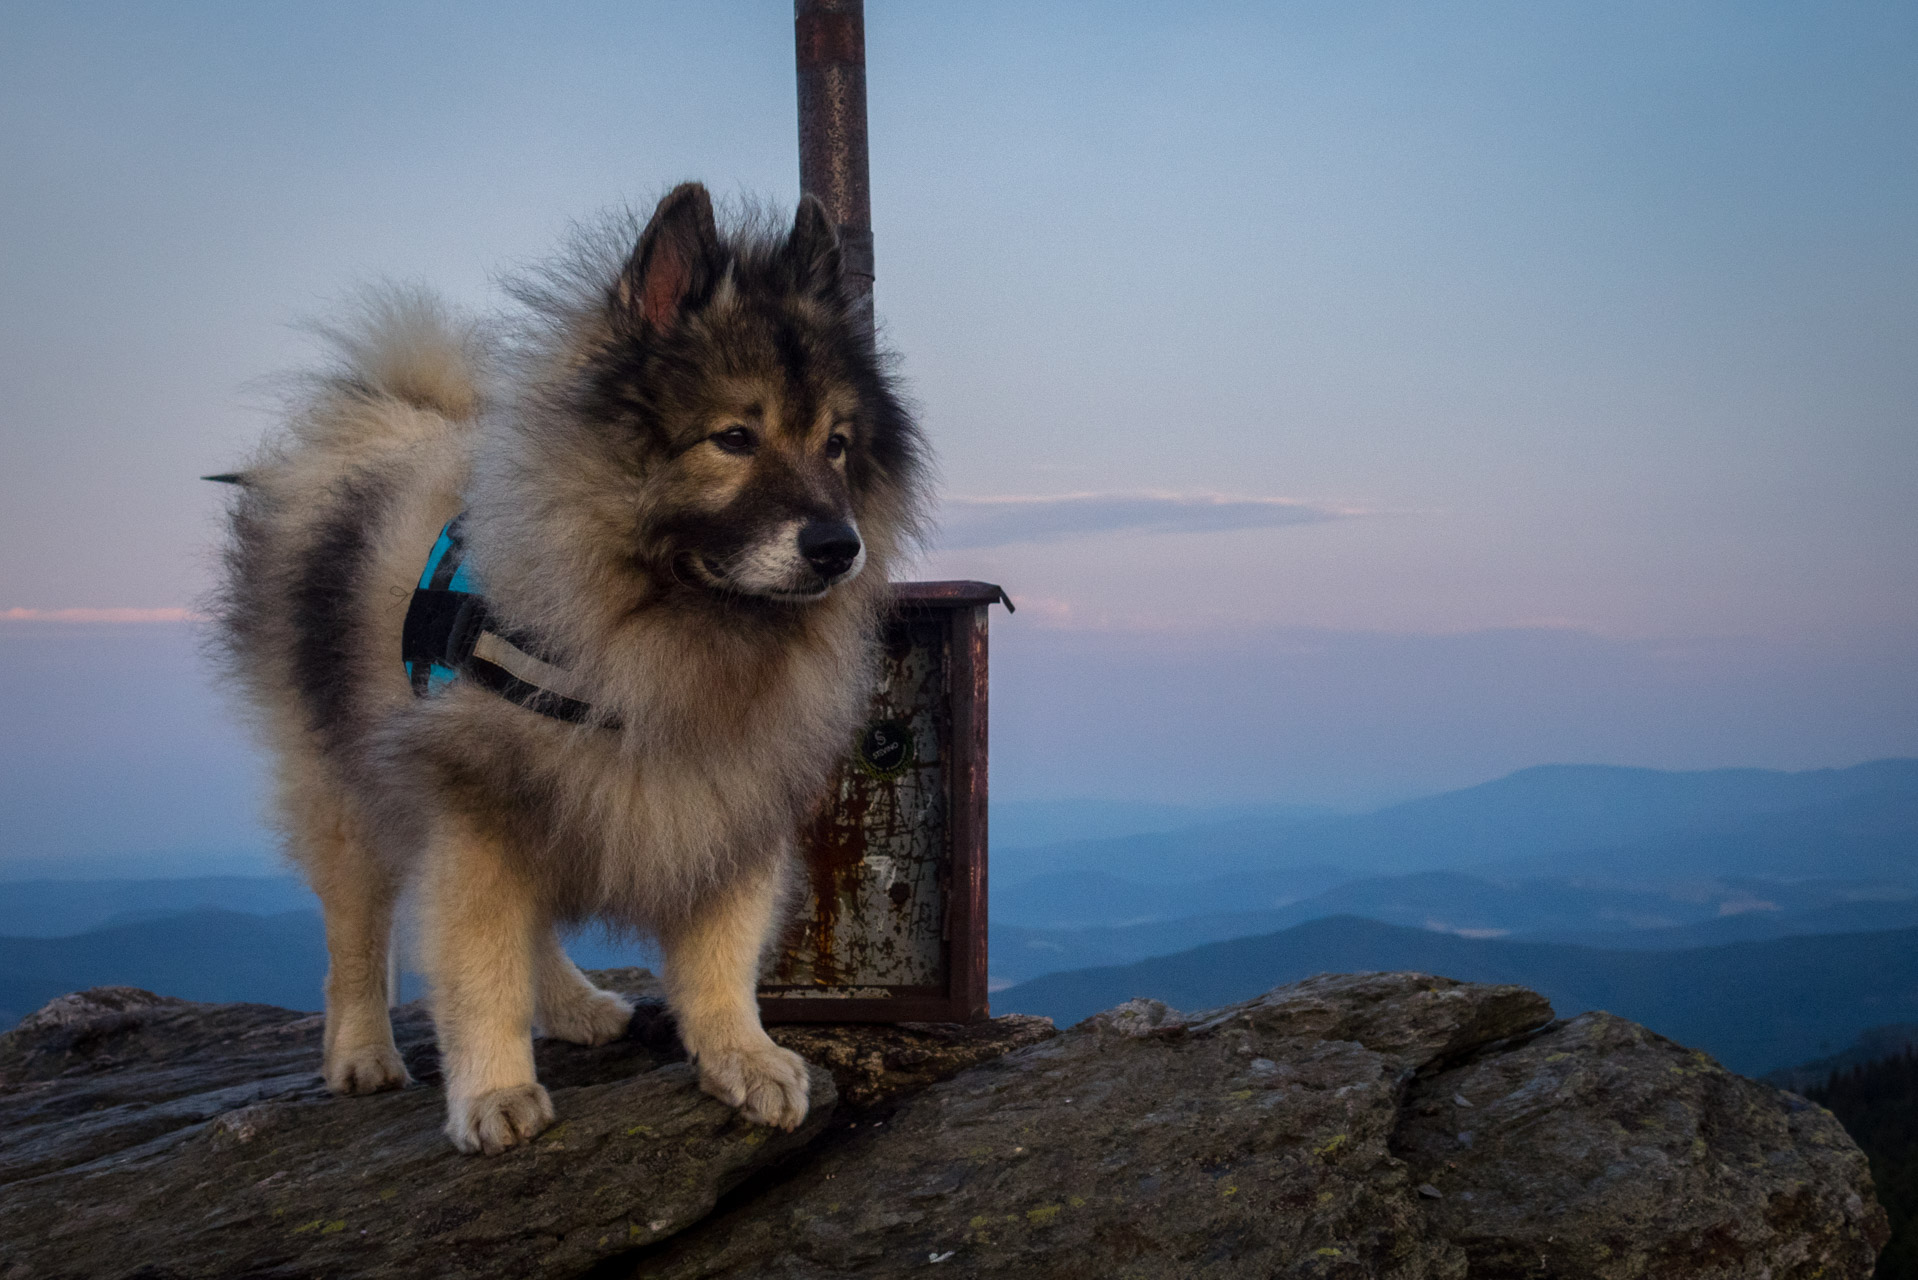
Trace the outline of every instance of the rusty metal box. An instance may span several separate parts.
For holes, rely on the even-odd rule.
[[[987,750],[987,637],[989,606],[1008,601],[1000,587],[975,581],[898,583],[893,611],[885,624],[883,665],[865,728],[835,777],[829,800],[799,838],[804,877],[790,927],[763,972],[758,997],[766,1021],[971,1021],[988,1017],[986,956]]]

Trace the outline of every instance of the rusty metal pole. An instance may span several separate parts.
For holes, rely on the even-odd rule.
[[[870,205],[863,0],[794,0],[801,189],[819,199],[838,231],[848,288],[856,316],[870,336],[873,324],[874,255]]]

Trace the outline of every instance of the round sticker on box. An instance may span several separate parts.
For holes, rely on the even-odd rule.
[[[856,753],[856,760],[861,769],[876,778],[890,779],[898,776],[912,765],[916,757],[915,746],[910,727],[901,720],[884,720],[868,726],[861,736]]]

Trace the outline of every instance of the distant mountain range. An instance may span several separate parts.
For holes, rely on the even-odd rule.
[[[1001,1002],[1060,1001],[1055,1010],[1077,1016],[1066,990],[1093,969],[1160,981],[1153,964],[1260,938],[1305,938],[1219,977],[1263,989],[1298,973],[1345,967],[1440,967],[1514,955],[1571,957],[1540,969],[1549,978],[1588,963],[1595,973],[1684,973],[1699,948],[1776,942],[1820,974],[1828,956],[1837,974],[1866,937],[1918,926],[1918,760],[1887,760],[1841,770],[1672,772],[1591,766],[1531,768],[1485,785],[1352,816],[1277,804],[1219,810],[1081,801],[995,805],[990,964]],[[96,983],[129,983],[202,999],[248,999],[317,1008],[324,961],[315,899],[292,875],[89,881],[41,879],[0,885],[0,1027],[58,993]],[[651,955],[588,933],[570,945],[588,967],[651,961]],[[1825,993],[1834,1023],[1846,1021],[1869,991]],[[1828,1052],[1861,1027],[1899,1020],[1883,1014],[1840,1030],[1839,1042],[1764,1063],[1771,1066]],[[1598,999],[1613,987],[1560,986],[1572,1000]],[[1361,917],[1321,934],[1310,927],[1336,917]],[[1770,1021],[1763,1044],[1784,1043]],[[1101,838],[1057,839],[1063,831]]]
[[[994,994],[994,1012],[1040,1013],[1066,1024],[1135,996],[1154,996],[1189,1011],[1223,1004],[1318,972],[1411,969],[1471,980],[1520,983],[1545,993],[1563,1017],[1590,1008],[1606,1008],[1711,1053],[1734,1069],[1753,1074],[1831,1054],[1868,1028],[1918,1021],[1918,929],[1787,938],[1677,951],[1633,951],[1469,938],[1343,916],[1314,920],[1284,931],[1222,941],[1127,965],[1054,973]],[[317,1010],[325,961],[320,918],[310,911],[269,915],[202,909],[56,939],[0,938],[0,1028],[58,994],[92,985],[130,984],[196,1000],[257,1002]],[[650,959],[590,938],[574,942],[574,956],[589,967]],[[416,978],[404,994],[418,994]]]
[[[1870,1026],[1918,1020],[1918,929],[1785,938],[1679,951],[1629,951],[1469,938],[1348,917],[1331,917],[1272,934],[1222,941],[1124,966],[1055,973],[1001,991],[992,998],[995,1013],[1039,1013],[1067,1025],[1132,997],[1155,997],[1186,1011],[1215,1007],[1321,972],[1415,970],[1475,981],[1521,984],[1546,994],[1561,1017],[1603,1008],[1713,1055],[1733,1070],[1753,1075],[1833,1052]]]
[[[1918,925],[1918,760],[1885,760],[1842,770],[1670,772],[1591,766],[1533,768],[1481,786],[1346,818],[1271,812],[1181,829],[1018,849],[994,860],[992,966],[995,982],[1008,983],[1071,968],[1124,963],[1210,941],[1272,932],[1337,913],[1474,937],[1506,937],[1631,949],[1671,949],[1803,934],[1867,931]]]
[[[0,1031],[60,994],[94,985],[130,985],[193,1000],[267,1003],[295,1009],[321,1009],[327,961],[321,915],[312,909],[261,914],[206,905],[147,918],[123,920],[64,937],[0,937]],[[658,966],[657,952],[647,946],[611,940],[591,928],[567,940],[568,953],[583,967]],[[424,979],[410,971],[403,974],[401,997],[408,1000],[425,993]],[[250,885],[246,891],[270,898],[271,888]],[[287,883],[304,895],[304,887],[289,879]]]
[[[318,909],[318,898],[296,877],[284,874],[275,876],[208,876],[168,879],[63,880],[57,879],[24,880],[0,884],[0,938],[55,938],[95,929],[108,924],[134,923],[210,906],[257,916]]]
[[[59,994],[96,985],[130,985],[192,1000],[259,1002],[297,1009],[321,1008],[321,983],[326,967],[324,935],[318,914],[310,911],[263,915],[201,907],[155,919],[113,925],[77,935],[57,938],[0,937],[0,1027],[9,1026]]]
[[[1212,941],[1273,932],[1339,914],[1468,937],[1563,942],[1622,949],[1668,950],[1805,934],[1859,932],[1918,926],[1918,887],[1886,881],[1683,880],[1666,886],[1629,887],[1567,880],[1496,881],[1453,871],[1349,881],[1280,906],[1246,911],[1249,904],[1270,900],[1289,873],[1252,874],[1183,886],[1123,886],[1108,877],[1094,880],[1087,912],[1132,906],[1137,922],[1114,925],[1036,927],[1003,922],[1003,913],[994,915],[989,951],[992,976],[997,983],[1024,981],[1049,972],[1126,963]],[[1149,913],[1155,892],[1162,906],[1205,901],[1215,910],[1163,919]],[[1063,901],[1046,914],[1066,915]],[[1238,910],[1215,909],[1236,899]]]
[[[1168,831],[1056,843],[1013,850],[995,862],[995,873],[1008,889],[1042,875],[1095,872],[1138,882],[1182,882],[1250,871],[1336,867],[1352,878],[1442,869],[1482,869],[1508,875],[1594,875],[1672,879],[1682,875],[1746,875],[1868,878],[1896,874],[1913,877],[1914,836],[1918,836],[1918,760],[1892,759],[1847,768],[1794,772],[1748,769],[1682,772],[1603,766],[1549,766],[1527,769],[1486,784],[1353,816],[1320,816],[1294,811],[1258,814]]]
[[[992,844],[995,854],[1056,844],[1160,833],[1227,822],[1285,823],[1336,818],[1342,811],[1323,806],[1272,804],[1180,805],[1142,801],[1074,799],[1049,801],[993,800],[990,815]]]

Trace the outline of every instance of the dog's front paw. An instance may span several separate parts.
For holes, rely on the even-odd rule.
[[[601,1045],[617,1039],[625,1033],[632,1017],[633,1005],[624,995],[587,986],[556,1009],[542,1009],[538,1020],[542,1031],[548,1037],[582,1045]]]
[[[699,1055],[700,1085],[707,1092],[739,1110],[747,1120],[792,1131],[805,1119],[809,1109],[809,1074],[804,1059],[764,1038],[761,1044],[747,1049]]]
[[[323,1065],[323,1077],[327,1088],[338,1095],[366,1094],[403,1087],[411,1082],[403,1062],[395,1046],[388,1044],[366,1044],[329,1053]]]
[[[473,1096],[450,1098],[446,1133],[463,1153],[493,1155],[536,1136],[553,1122],[555,1114],[547,1091],[536,1083],[501,1088]]]

